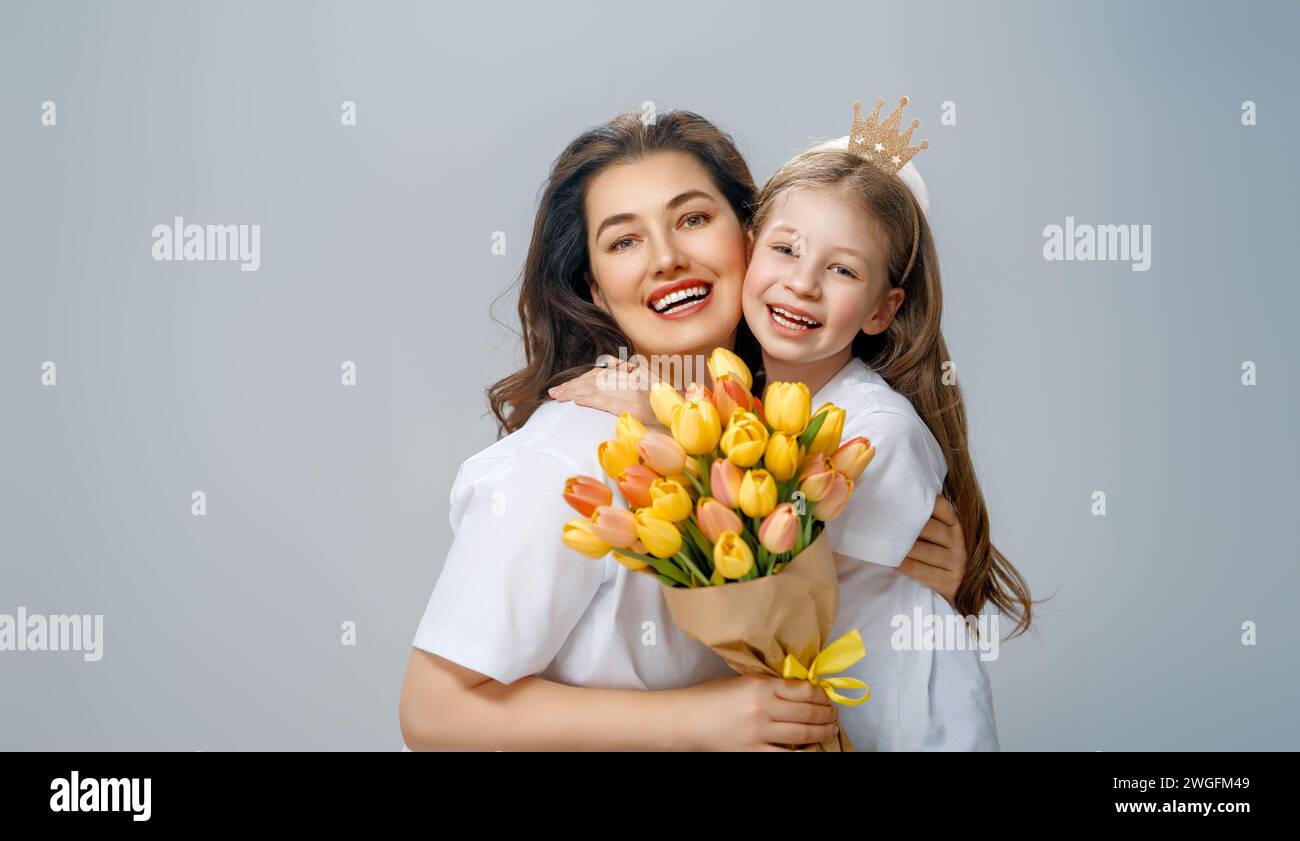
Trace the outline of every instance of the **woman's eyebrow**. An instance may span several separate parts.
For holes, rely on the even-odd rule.
[[[679,194],[665,204],[664,209],[670,211],[694,198],[704,198],[716,202],[716,198],[704,190],[692,189]],[[637,219],[636,213],[622,213],[608,217],[601,223],[596,232],[594,239],[598,239],[605,228]]]

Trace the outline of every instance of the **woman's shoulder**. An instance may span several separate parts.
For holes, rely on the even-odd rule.
[[[457,485],[504,471],[516,472],[523,470],[548,472],[548,468],[570,475],[581,474],[600,475],[597,449],[600,442],[613,437],[616,418],[605,412],[568,402],[547,401],[538,407],[523,426],[469,457],[461,464],[456,481]]]

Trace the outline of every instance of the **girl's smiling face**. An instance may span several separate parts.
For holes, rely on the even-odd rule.
[[[740,294],[744,276],[747,242],[743,226],[703,165],[691,154],[672,150],[607,168],[593,179],[585,193],[585,214],[590,264],[589,286],[593,302],[615,320],[639,354],[710,353],[715,346],[732,347],[740,315]]]
[[[874,220],[836,189],[795,188],[779,196],[762,229],[753,234],[752,255],[744,281],[742,301],[745,319],[767,356],[788,363],[807,364],[848,352],[859,330],[874,335],[886,330],[904,299],[904,290],[889,286],[885,243]]]

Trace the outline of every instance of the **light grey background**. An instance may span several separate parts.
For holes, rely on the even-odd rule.
[[[538,190],[554,156],[582,129],[646,102],[693,109],[734,132],[760,183],[809,139],[846,133],[852,100],[909,95],[932,147],[917,160],[928,182],[946,289],[945,333],[963,384],[995,541],[1026,575],[1042,605],[1036,636],[1005,644],[991,671],[1004,749],[1299,749],[1296,596],[1297,355],[1290,334],[1298,310],[1295,3],[767,3],[367,4],[363,3],[4,3],[0,34],[0,612],[104,613],[105,658],[0,651],[0,749],[398,749],[397,698],[411,639],[450,540],[446,498],[458,463],[494,439],[482,390],[521,358],[514,336],[488,313],[516,325],[510,288],[523,262]],[[154,263],[150,230],[178,214],[190,222],[261,224],[262,269],[243,274],[234,263]],[[1090,224],[1152,224],[1153,265],[1044,262],[1042,229],[1070,215]],[[356,101],[359,125],[340,126],[341,101]],[[190,493],[207,492],[208,516],[190,516]],[[42,361],[58,363],[58,386],[40,385]],[[1258,126],[1241,125],[1241,102],[1257,102]],[[1108,516],[1091,516],[1093,491],[1108,493]],[[57,127],[39,124],[45,99],[57,102]],[[358,385],[340,385],[342,361],[356,361]],[[358,645],[341,645],[341,622],[357,622]],[[1258,646],[1241,645],[1242,622],[1257,622]],[[1258,364],[1258,386],[1240,384],[1243,361]],[[957,125],[940,125],[942,102],[956,103]],[[492,232],[506,232],[507,255],[490,254]]]

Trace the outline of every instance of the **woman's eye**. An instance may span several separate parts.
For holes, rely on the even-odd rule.
[[[615,241],[610,244],[609,249],[611,251],[618,251],[625,250],[633,243],[633,239],[629,237],[626,237]]]
[[[697,228],[707,224],[710,218],[706,213],[698,212],[687,215],[682,221],[683,227],[692,228]],[[696,224],[690,224],[694,219]]]

